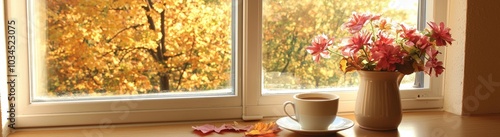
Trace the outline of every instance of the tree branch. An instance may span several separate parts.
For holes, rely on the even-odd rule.
[[[147,0],[147,6],[142,6],[142,7],[146,12],[146,13],[151,11],[151,9],[156,12],[157,12],[152,5],[153,5],[153,2],[151,0]],[[149,27],[151,30],[155,30],[156,29],[155,27],[153,18],[149,15],[146,15],[148,23],[149,23]]]
[[[114,35],[110,38],[105,41],[108,43],[110,42],[120,34],[125,31],[129,29],[133,29],[131,28],[136,29],[138,27],[145,25],[143,24],[136,24],[138,25],[130,26],[119,31]]]

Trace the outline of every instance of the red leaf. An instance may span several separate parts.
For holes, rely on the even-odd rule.
[[[213,131],[217,133],[219,133],[224,130],[244,131],[249,131],[254,126],[250,125],[240,125],[236,122],[233,123],[235,124],[224,124],[219,127],[217,127],[213,125],[207,124],[200,126],[193,126],[191,127],[195,130],[198,130],[205,134]]]
[[[251,125],[240,125],[236,122],[234,122],[233,126],[232,124],[232,129],[234,129],[236,131],[248,131],[254,127]]]
[[[204,124],[206,125],[198,126],[192,126],[193,129],[198,130],[205,134],[211,132],[212,130],[213,132],[216,127],[214,125]]]
[[[214,131],[218,133],[219,133],[223,130],[230,129],[230,126],[229,126],[225,124],[222,125],[218,128],[214,128]]]

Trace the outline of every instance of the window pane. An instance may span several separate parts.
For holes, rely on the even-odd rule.
[[[285,0],[263,0],[263,62],[264,93],[277,93],[281,91],[289,92],[295,90],[300,91],[313,89],[316,91],[323,89],[328,91],[356,87],[358,83],[356,73],[348,73],[344,75],[338,67],[339,56],[334,55],[329,59],[322,60],[320,63],[314,63],[311,56],[304,49],[310,45],[312,38],[320,34],[324,34],[338,38],[346,37],[348,34],[341,30],[341,25],[355,12],[361,13],[368,12],[379,14],[397,21],[403,21],[407,24],[412,25],[417,25],[418,0],[327,0],[303,0],[299,1]],[[414,81],[414,75],[406,76],[402,83],[402,87],[406,86],[411,87]]]
[[[85,1],[75,0],[47,0],[43,1],[33,0],[32,24],[35,29],[32,47],[35,73],[43,73],[37,75],[34,100],[80,99],[104,96],[157,95],[185,95],[190,96],[203,95],[199,92],[210,94],[233,94],[232,69],[233,56],[232,27],[233,23],[232,14],[232,0],[191,0],[187,1],[169,0],[142,0],[138,1],[122,0],[89,0]]]

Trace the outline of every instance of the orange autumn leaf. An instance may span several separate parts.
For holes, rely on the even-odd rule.
[[[350,58],[342,58],[339,63],[339,67],[344,73],[345,75],[345,73],[353,71],[359,69],[359,65]]]
[[[275,122],[264,123],[260,122],[258,123],[256,123],[250,131],[246,132],[245,133],[246,136],[267,136],[265,137],[275,136],[275,132],[276,133],[282,130],[277,126]]]

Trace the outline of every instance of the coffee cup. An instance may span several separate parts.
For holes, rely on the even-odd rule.
[[[314,92],[312,93],[301,93],[293,95],[293,101],[287,101],[283,104],[283,108],[286,115],[297,122],[301,125],[301,129],[306,130],[327,130],[329,126],[335,119],[337,115],[338,107],[339,96],[333,94],[325,93]],[[287,112],[286,107],[289,105],[291,105],[295,113],[295,117],[292,116]]]

